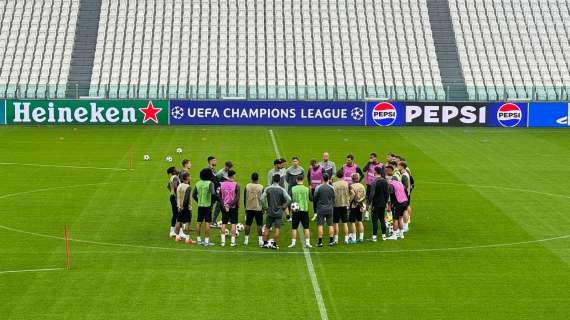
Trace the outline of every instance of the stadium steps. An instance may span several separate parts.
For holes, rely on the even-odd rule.
[[[71,65],[69,70],[68,83],[66,93],[66,98],[74,98],[77,96],[88,96],[92,73],[96,48],[102,0],[81,0],[79,6],[79,11],[76,26],[75,40],[71,57]]]
[[[468,99],[467,90],[459,57],[456,39],[451,18],[450,9],[448,0],[428,0],[427,5],[432,32],[442,83],[445,89],[449,88],[447,98],[449,100],[462,101]]]

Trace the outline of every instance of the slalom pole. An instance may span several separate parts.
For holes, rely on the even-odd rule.
[[[70,252],[69,248],[68,229],[66,223],[64,226],[64,236],[66,247],[66,268],[69,272],[70,268]]]

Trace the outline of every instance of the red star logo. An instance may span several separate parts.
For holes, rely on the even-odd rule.
[[[151,120],[155,123],[158,124],[157,114],[162,111],[162,108],[155,108],[153,105],[152,101],[149,101],[148,106],[145,108],[139,108],[139,109],[144,115],[143,124],[150,120]]]

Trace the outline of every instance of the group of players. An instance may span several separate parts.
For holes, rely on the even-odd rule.
[[[280,231],[285,220],[292,223],[290,248],[296,247],[298,226],[302,225],[305,248],[312,248],[309,224],[311,220],[317,222],[317,247],[323,247],[324,224],[328,226],[329,247],[339,243],[340,226],[343,230],[344,242],[348,244],[364,242],[364,221],[371,219],[373,227],[371,241],[378,242],[378,229],[380,225],[382,240],[404,239],[404,234],[408,231],[412,209],[410,204],[414,181],[405,158],[388,153],[385,164],[379,161],[376,153],[371,153],[366,165],[362,169],[355,163],[353,155],[347,154],[345,164],[338,170],[328,153],[324,153],[322,161],[312,160],[307,171],[301,166],[299,157],[293,157],[288,168],[286,159],[281,158],[274,161],[274,167],[267,173],[267,186],[261,185],[259,173],[251,173],[251,180],[243,189],[243,204],[246,213],[244,245],[248,245],[252,225],[255,220],[259,247],[279,250]],[[201,170],[193,191],[190,185],[190,160],[183,160],[180,172],[174,167],[168,167],[170,200],[172,212],[170,235],[178,241],[195,244],[190,235],[190,224],[192,220],[192,200],[197,203],[196,238],[198,245],[211,246],[215,245],[210,239],[210,228],[220,227],[221,246],[226,246],[226,235],[231,235],[230,247],[237,246],[236,228],[242,193],[231,161],[226,161],[223,168],[216,172],[217,159],[210,155],[207,167]],[[314,216],[309,218],[309,202],[312,202]],[[387,221],[391,221],[391,228],[387,228]],[[222,217],[218,224],[220,212]]]

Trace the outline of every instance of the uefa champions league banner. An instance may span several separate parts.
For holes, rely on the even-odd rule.
[[[86,125],[109,124],[133,125],[142,124],[149,125],[168,124],[168,100],[90,100],[6,100],[6,124],[17,125],[38,125],[45,124],[49,125],[82,124]]]
[[[499,127],[527,127],[528,103],[492,102],[409,102],[378,101],[367,103],[367,125],[384,127],[393,126],[434,126]]]
[[[365,102],[360,101],[343,101],[339,102],[327,101],[258,101],[232,100],[208,101],[170,100],[170,125],[290,125],[313,126],[366,126]]]
[[[566,128],[570,128],[570,123],[569,119],[570,113],[570,103],[566,102],[532,102],[529,104],[528,117],[528,127],[545,127]]]

